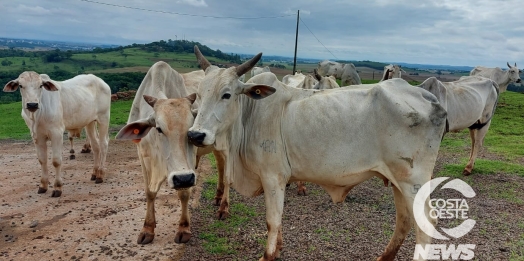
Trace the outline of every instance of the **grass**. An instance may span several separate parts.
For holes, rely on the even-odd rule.
[[[0,117],[0,139],[29,140],[31,139],[30,132],[25,123],[21,115],[22,106],[21,102],[14,102],[16,103],[4,104],[0,104],[0,110],[2,113],[2,117]],[[132,99],[127,101],[117,101],[111,103],[111,109],[110,128],[117,129],[126,124],[132,103]],[[116,133],[114,130],[110,135],[111,140]]]
[[[29,57],[13,57],[1,58],[12,62],[12,65],[2,67],[2,71],[14,71],[31,70],[39,72],[47,72],[59,69],[71,72],[79,72],[84,71],[87,73],[97,73],[109,71],[119,68],[142,66],[149,67],[159,60],[163,60],[167,62],[175,69],[181,68],[180,72],[195,70],[197,67],[197,63],[194,53],[156,52],[149,52],[135,48],[126,48],[123,52],[117,51],[102,53],[85,53],[73,54],[71,59],[67,59],[57,63],[51,62],[46,64],[39,58],[30,59]],[[215,63],[227,63],[229,62],[212,57],[207,57],[210,62]],[[110,66],[113,62],[117,65],[114,67]],[[22,65],[25,60],[25,66]]]
[[[0,104],[0,109],[2,116],[0,119],[0,139],[30,140],[31,138],[30,132],[25,123],[21,115],[22,106],[20,101],[15,103],[5,104]]]
[[[235,242],[230,242],[228,238],[220,235],[226,235],[232,231],[236,231],[236,233],[255,217],[259,215],[254,208],[250,207],[243,203],[232,202],[230,206],[230,216],[225,220],[217,220],[213,218],[212,222],[207,223],[203,229],[204,233],[199,234],[200,239],[204,240],[203,246],[206,251],[212,254],[221,255],[236,254],[236,249],[237,247]],[[218,180],[218,176],[216,168],[216,161],[213,155],[210,154],[207,156],[210,161],[214,170],[214,174],[205,178],[202,194],[203,197],[207,202],[213,199],[215,195],[215,191]],[[199,211],[203,213],[209,213],[209,217],[214,217],[213,213],[216,211],[215,207],[210,204],[202,204]],[[260,240],[266,240],[261,238]]]

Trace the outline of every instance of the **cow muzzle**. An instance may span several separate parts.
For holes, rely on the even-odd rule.
[[[28,103],[27,102],[26,107],[30,112],[35,112],[38,108],[38,103]]]
[[[521,78],[517,79],[516,83],[521,83],[521,79],[519,79]]]
[[[189,140],[192,144],[196,146],[201,147],[205,146],[203,143],[206,136],[206,134],[201,132],[195,131],[188,131],[187,135]]]
[[[189,173],[191,174],[177,174],[172,176],[171,179],[173,183],[173,188],[177,190],[182,190],[187,189],[195,185],[196,177],[194,173]]]

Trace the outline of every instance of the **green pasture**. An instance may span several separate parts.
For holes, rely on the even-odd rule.
[[[62,70],[79,73],[97,73],[109,71],[114,71],[119,68],[123,70],[128,67],[146,67],[148,68],[156,62],[161,60],[167,62],[178,71],[185,72],[196,70],[198,67],[194,53],[157,52],[150,52],[142,50],[138,48],[126,48],[120,51],[115,51],[103,53],[74,53],[70,59],[66,59],[60,62],[43,62],[41,58],[37,57],[11,57],[1,58],[0,60],[11,61],[11,66],[1,66],[1,71],[25,71],[30,70],[40,72],[47,72],[55,70]],[[215,63],[227,63],[229,62],[213,57],[207,57],[210,62]]]
[[[21,115],[22,106],[21,102],[14,102],[16,103],[0,104],[0,110],[2,117],[0,117],[0,139],[29,140],[31,139],[30,132],[25,123]],[[132,104],[132,99],[127,101],[121,101],[113,102],[111,108],[110,131],[110,138],[113,139],[116,133],[127,121],[130,109]]]

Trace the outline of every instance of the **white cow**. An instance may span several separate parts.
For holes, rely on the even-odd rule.
[[[327,89],[333,89],[338,88],[340,87],[336,81],[336,78],[333,76],[322,76],[318,73],[317,69],[314,69],[314,77],[316,78],[317,82],[313,88],[314,89],[322,89],[320,90]]]
[[[251,77],[252,77],[258,74],[265,72],[270,72],[270,68],[268,66],[262,67],[264,68],[260,67],[256,67],[255,65],[251,71]]]
[[[472,146],[469,160],[463,172],[464,175],[470,175],[472,171],[479,148],[482,146],[484,138],[488,130],[497,105],[499,90],[497,83],[490,79],[477,76],[468,76],[452,82],[442,82],[434,77],[430,77],[418,86],[434,94],[447,112],[447,129],[454,132],[469,128],[471,138]]]
[[[355,66],[351,63],[347,63],[347,64],[335,62],[327,60],[318,63],[317,69],[319,74],[322,76],[329,76],[333,75],[337,79],[341,79],[341,86],[356,85],[362,84],[359,76]]]
[[[504,71],[498,67],[494,68],[490,68],[479,66],[475,67],[470,73],[470,76],[480,76],[484,77],[489,78],[497,83],[499,87],[500,93],[505,92],[509,84],[514,82],[519,83],[521,82],[520,76],[521,70],[518,69],[516,64],[516,62],[514,66],[511,66],[508,61],[507,65],[510,70]]]
[[[383,78],[382,76],[381,82],[382,81],[394,78],[402,78],[401,75],[402,72],[406,73],[401,67],[400,65],[394,64],[390,64],[386,66],[384,66]]]
[[[191,192],[190,188],[196,184],[196,175],[194,171],[198,165],[198,159],[203,155],[212,152],[212,146],[197,149],[187,141],[187,131],[194,121],[192,109],[196,109],[195,94],[196,88],[205,74],[202,70],[181,74],[172,69],[167,63],[161,61],[154,64],[149,70],[141,84],[134,99],[128,120],[128,124],[121,129],[117,135],[116,139],[133,139],[137,144],[137,149],[144,177],[147,209],[143,227],[137,238],[137,244],[147,244],[153,241],[155,234],[156,221],[154,203],[158,192],[161,186],[166,180],[170,187],[176,189],[181,203],[181,214],[175,238],[175,243],[185,243],[189,241],[192,235],[190,228],[190,219],[188,207],[188,203]],[[223,170],[223,160],[220,153],[215,153],[221,181]]]
[[[292,87],[299,88],[308,89],[312,89],[318,82],[311,74],[305,75],[301,73],[297,73],[294,75],[287,75],[282,78],[283,83]]]
[[[63,134],[66,129],[71,133],[78,133],[85,127],[93,149],[94,159],[94,167],[91,179],[99,183],[103,182],[109,138],[108,131],[110,116],[111,91],[109,86],[101,79],[91,74],[78,76],[62,82],[52,80],[46,75],[40,75],[32,71],[25,71],[16,79],[8,82],[2,91],[13,92],[19,88],[22,96],[22,116],[30,130],[37,152],[38,159],[42,168],[42,175],[38,193],[44,193],[48,190],[47,141],[50,139],[53,153],[52,162],[55,169],[55,179],[52,197],[60,197],[62,193],[62,182],[61,171],[63,140]],[[98,122],[98,132],[96,127]]]
[[[303,181],[318,183],[328,192],[334,202],[343,202],[348,192],[356,185],[375,176],[389,180],[393,184],[397,221],[394,234],[379,260],[393,260],[403,241],[412,227],[414,195],[412,191],[414,186],[430,181],[445,127],[446,112],[434,95],[420,88],[414,88],[401,78],[379,83],[368,89],[339,88],[330,90],[308,90],[293,88],[282,84],[277,78],[267,79],[263,83],[255,82],[241,83],[237,78],[254,66],[261,57],[261,53],[238,67],[225,69],[212,66],[195,45],[195,52],[200,65],[206,72],[198,91],[201,102],[195,122],[188,132],[189,141],[198,146],[213,145],[227,156],[225,171],[226,182],[242,195],[255,196],[264,192],[268,232],[264,256],[259,260],[276,260],[282,248],[282,217],[286,182]],[[416,225],[416,243],[424,247],[431,242],[431,236],[424,233],[420,227]],[[426,223],[436,225],[436,219],[429,218]],[[429,217],[429,208],[423,207],[426,217]],[[424,204],[430,203],[428,197]]]
[[[245,74],[244,74],[240,76],[239,79],[240,81],[245,82]]]

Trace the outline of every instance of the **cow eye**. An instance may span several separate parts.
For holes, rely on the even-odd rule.
[[[156,128],[158,132],[158,133],[163,134],[163,132],[161,128],[160,127],[156,127]]]
[[[226,93],[224,95],[223,93],[222,99],[230,99],[231,95],[232,94]]]
[[[19,88],[23,88],[23,86],[21,85],[19,85]]]

